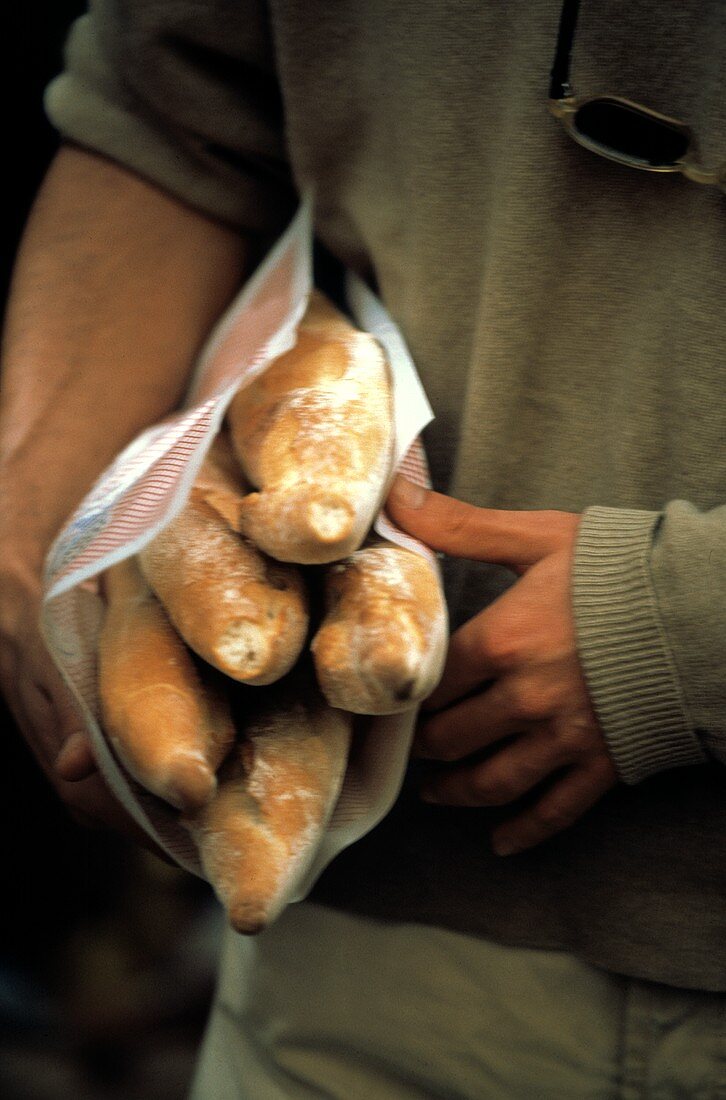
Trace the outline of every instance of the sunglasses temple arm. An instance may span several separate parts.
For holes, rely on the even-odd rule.
[[[564,0],[559,25],[556,51],[550,76],[549,96],[550,100],[560,100],[571,95],[572,91],[569,79],[570,73],[570,60],[579,9],[579,0]]]

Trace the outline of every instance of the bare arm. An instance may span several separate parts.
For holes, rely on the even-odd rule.
[[[69,784],[60,777],[84,773],[82,754],[56,772],[57,753],[75,731],[66,696],[38,634],[40,571],[49,545],[62,523],[112,458],[140,430],[175,408],[183,395],[195,355],[211,327],[243,280],[247,249],[239,235],[184,206],[118,166],[77,148],[65,147],[53,163],[30,218],[16,266],[5,327],[0,415],[0,686],[38,760],[76,816],[120,823],[115,806],[97,776]]]

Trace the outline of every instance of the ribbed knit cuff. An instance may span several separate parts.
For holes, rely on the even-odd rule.
[[[653,532],[660,516],[656,512],[594,507],[585,511],[579,532],[573,573],[573,597],[579,652],[594,707],[621,779],[631,785],[667,768],[702,763],[707,757],[690,723],[668,642],[662,627],[648,565]]]

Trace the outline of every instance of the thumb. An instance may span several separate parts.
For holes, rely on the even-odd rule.
[[[387,514],[399,527],[433,549],[454,556],[505,566],[521,574],[538,561],[561,547],[565,534],[570,540],[574,535],[580,517],[571,513],[552,511],[520,511],[480,508],[462,501],[422,488],[399,474],[394,482],[386,504]]]

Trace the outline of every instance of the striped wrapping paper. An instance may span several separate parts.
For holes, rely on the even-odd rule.
[[[50,550],[45,572],[43,626],[47,644],[74,696],[92,741],[101,772],[110,788],[135,819],[176,863],[201,876],[201,864],[188,832],[179,824],[177,812],[141,787],[120,764],[99,725],[96,686],[96,648],[103,610],[94,579],[111,565],[138,552],[180,511],[234,393],[295,343],[296,328],[305,311],[312,286],[312,199],[305,199],[291,225],[218,324],[200,358],[183,409],[140,434],[113,462],[78,508]],[[290,901],[305,896],[322,870],[337,852],[370,830],[386,814],[400,789],[413,731],[415,711],[392,716],[362,719],[355,761],[349,768],[339,800],[320,848],[291,890]],[[432,414],[402,336],[376,296],[352,273],[346,282],[349,305],[359,327],[373,334],[385,348],[393,371],[396,436],[395,467],[420,484],[429,484],[425,456],[418,436]],[[381,512],[374,524],[380,535],[425,553],[429,552],[400,531]]]

